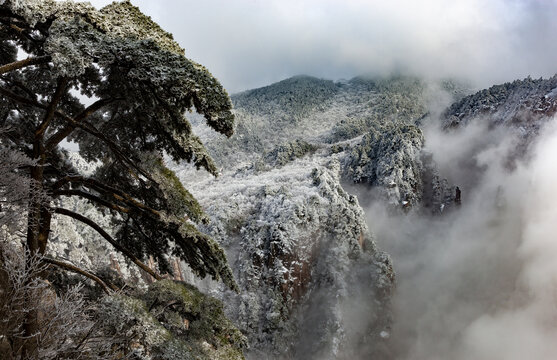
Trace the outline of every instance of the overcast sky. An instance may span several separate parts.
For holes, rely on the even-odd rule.
[[[185,50],[188,57],[206,66],[231,93],[266,85],[294,75],[305,74],[336,80],[364,74],[373,75],[386,75],[397,72],[433,77],[461,77],[469,80],[479,87],[526,77],[547,77],[557,73],[557,0],[285,0],[131,0],[145,13],[149,15],[166,30],[172,33]],[[106,0],[92,0],[93,5],[99,7],[111,2]]]

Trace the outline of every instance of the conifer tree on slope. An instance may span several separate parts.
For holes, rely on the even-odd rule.
[[[186,58],[184,52],[170,35],[128,1],[116,2],[99,10],[86,3],[59,2],[51,0],[0,0],[0,128],[0,147],[25,153],[33,162],[25,168],[37,190],[30,198],[27,209],[28,216],[26,245],[30,254],[43,254],[48,246],[52,216],[68,216],[93,228],[119,251],[156,278],[160,278],[157,271],[146,266],[143,262],[147,256],[154,256],[161,272],[171,272],[166,256],[173,255],[183,259],[200,278],[209,275],[233,289],[237,287],[223,251],[215,241],[197,230],[194,224],[208,220],[200,206],[163,161],[163,154],[168,154],[174,161],[189,161],[217,176],[217,170],[199,138],[194,135],[184,112],[194,110],[203,115],[211,128],[228,136],[232,135],[234,119],[228,95],[218,81],[202,66]],[[87,200],[112,218],[117,233],[113,237],[92,220],[61,206],[60,198],[77,197]],[[84,176],[72,165],[60,143],[66,140],[78,143],[80,155],[88,161],[101,164],[92,176]]]

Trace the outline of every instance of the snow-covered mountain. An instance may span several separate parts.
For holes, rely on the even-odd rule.
[[[269,358],[341,359],[378,357],[389,358],[392,317],[389,301],[395,287],[395,265],[377,246],[373,228],[368,227],[361,203],[367,207],[378,201],[386,203],[392,214],[416,213],[436,216],[449,213],[462,204],[461,189],[466,191],[464,198],[470,197],[474,187],[467,177],[449,176],[445,170],[458,164],[437,164],[438,154],[432,154],[434,142],[480,118],[492,128],[510,128],[524,137],[522,152],[526,151],[541,126],[555,111],[556,80],[524,80],[498,86],[472,94],[465,86],[451,81],[431,83],[408,77],[377,79],[357,78],[339,83],[300,75],[272,85],[233,96],[237,121],[236,135],[230,139],[208,135],[200,121],[194,121],[197,132],[206,135],[203,139],[222,170],[220,178],[201,177],[185,168],[179,174],[211,215],[211,224],[205,229],[228,249],[230,261],[242,289],[241,295],[223,294],[229,315],[250,339],[249,357],[256,359]],[[480,136],[487,142],[491,133],[487,131]]]
[[[203,230],[217,240],[225,249],[241,291],[236,294],[209,280],[200,281],[183,269],[185,278],[213,296],[223,300],[226,314],[248,339],[249,348],[246,352],[248,359],[387,359],[401,355],[393,350],[394,339],[392,302],[396,289],[397,264],[377,245],[382,242],[374,233],[385,234],[385,229],[375,228],[373,206],[381,204],[392,219],[419,218],[445,226],[434,218],[454,225],[462,204],[471,199],[486,168],[477,158],[480,151],[509,138],[518,138],[516,146],[505,148],[506,168],[513,168],[515,160],[527,157],[530,146],[557,110],[557,78],[535,80],[527,79],[493,87],[473,94],[464,85],[451,81],[427,82],[411,77],[372,79],[362,77],[336,82],[305,76],[297,76],[263,88],[232,95],[237,120],[235,135],[229,139],[210,131],[195,114],[189,115],[195,130],[222,171],[217,179],[186,164],[174,164],[173,168],[211,218]],[[401,225],[405,236],[421,236],[419,229]],[[58,223],[63,236],[74,236],[70,225]],[[458,131],[479,128],[469,136]],[[92,249],[87,243],[75,242],[80,248]],[[58,249],[70,255],[79,249]],[[401,229],[392,230],[393,236],[399,236]],[[457,158],[450,151],[462,151]],[[454,142],[453,150],[445,142]],[[497,204],[502,196],[497,191]]]
[[[239,295],[212,290],[225,301],[228,314],[250,340],[249,357],[256,359],[277,358],[334,359],[368,356],[386,357],[391,328],[390,297],[395,285],[395,276],[389,256],[377,248],[372,229],[368,228],[364,212],[356,196],[347,193],[346,185],[356,192],[373,188],[379,198],[386,199],[393,211],[404,213],[425,203],[451,207],[455,201],[454,189],[439,178],[430,159],[422,153],[424,138],[420,125],[433,102],[441,96],[450,100],[459,96],[449,82],[430,85],[415,78],[372,79],[356,78],[349,81],[335,82],[299,75],[272,85],[232,96],[236,111],[237,127],[235,136],[229,139],[216,136],[205,130],[201,121],[194,120],[196,134],[201,134],[211,154],[222,168],[222,175],[215,179],[193,171],[188,166],[178,171],[180,177],[204,207],[212,220],[205,230],[228,250],[228,257],[242,291]]]

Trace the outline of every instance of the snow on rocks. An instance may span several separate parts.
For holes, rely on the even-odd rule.
[[[380,341],[379,326],[387,326],[389,321],[389,296],[395,279],[389,257],[378,251],[372,236],[367,228],[363,211],[355,197],[345,192],[340,183],[340,161],[317,155],[296,160],[282,167],[262,172],[251,170],[225,173],[222,177],[195,184],[191,189],[212,220],[205,230],[227,249],[231,265],[241,289],[240,295],[222,293],[227,314],[249,338],[251,354],[274,354],[284,356],[295,353],[298,358],[335,358],[335,354],[345,353],[354,345],[355,337],[346,337],[348,313],[352,310],[345,303],[356,296],[366,305],[361,314],[365,330],[358,341],[373,337],[373,341]]]

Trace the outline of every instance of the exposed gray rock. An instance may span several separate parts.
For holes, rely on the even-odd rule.
[[[459,187],[454,185],[449,184],[448,180],[441,177],[436,165],[433,160],[431,154],[423,151],[421,155],[421,161],[423,165],[422,179],[423,183],[423,189],[421,206],[423,210],[437,215],[445,213],[449,211],[453,208],[461,204],[461,191]]]

